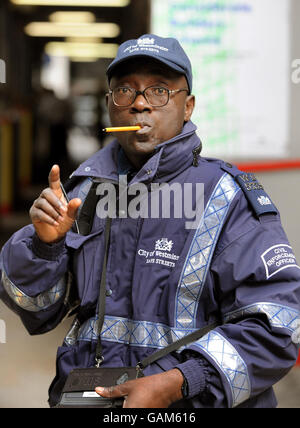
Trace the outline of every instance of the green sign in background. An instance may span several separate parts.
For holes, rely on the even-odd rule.
[[[260,104],[262,114],[254,108],[253,92],[257,91],[258,101],[268,78],[263,75],[263,53],[259,50],[268,48],[267,42],[260,44],[259,38],[252,37],[251,32],[258,31],[262,34],[268,32],[268,20],[272,19],[271,15],[264,17],[260,16],[267,11],[266,7],[269,0],[259,0],[266,3],[260,9],[257,0],[247,1],[219,0],[152,0],[152,33],[165,37],[175,37],[180,41],[190,58],[193,66],[193,92],[196,96],[196,108],[192,118],[198,127],[198,133],[204,144],[204,152],[209,155],[231,158],[279,156],[284,153],[286,141],[283,137],[274,142],[273,133],[269,133],[269,120],[264,112],[273,101],[267,98],[267,93],[272,93],[272,89],[265,92],[266,109]],[[285,104],[278,99],[287,95],[282,91],[277,94],[274,81],[274,103],[277,97],[282,109]],[[245,85],[249,86],[249,95],[253,101],[248,102]],[[277,15],[280,7],[278,0],[273,0],[276,4],[275,15]],[[278,114],[282,119],[282,130],[284,127],[284,112]],[[281,37],[280,31],[284,31],[283,26],[278,31],[278,37]],[[284,23],[285,12],[280,15]],[[276,135],[286,134],[283,130]],[[257,66],[254,55],[258,56]],[[245,25],[246,36],[242,31]],[[284,1],[286,9],[288,1]],[[259,75],[255,74],[259,67]],[[264,73],[268,72],[267,66]],[[263,100],[257,102],[262,104]],[[258,80],[263,76],[262,81]]]

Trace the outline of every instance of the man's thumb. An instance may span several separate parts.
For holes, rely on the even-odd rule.
[[[122,390],[121,385],[115,385],[117,386],[105,387],[96,387],[95,390],[100,396],[107,398],[117,398],[125,396],[127,394],[123,391]]]
[[[82,200],[78,198],[75,198],[71,200],[68,205],[68,209],[67,214],[70,219],[75,220],[77,215],[78,208],[80,207]]]

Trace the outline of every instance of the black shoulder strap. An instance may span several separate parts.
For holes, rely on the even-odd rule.
[[[143,369],[149,365],[170,353],[190,343],[194,342],[202,337],[208,333],[219,325],[221,325],[216,322],[197,330],[190,334],[185,336],[184,337],[157,351],[146,358],[136,365],[141,369]]]
[[[105,310],[106,288],[106,272],[108,256],[110,236],[111,223],[111,219],[109,216],[106,220],[105,233],[105,245],[103,263],[100,285],[98,304],[98,310],[97,331],[98,337],[96,349],[95,359],[96,363],[96,367],[99,367],[102,362],[103,362],[104,358],[102,354],[101,334],[102,328],[104,322]]]

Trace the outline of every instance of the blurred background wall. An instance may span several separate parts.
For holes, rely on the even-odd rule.
[[[219,5],[214,11],[208,9],[212,2],[204,0],[163,0],[107,0],[100,6],[85,0],[82,6],[62,6],[63,1],[46,0],[1,0],[0,9],[0,248],[13,232],[29,222],[28,211],[34,199],[47,184],[48,172],[53,163],[60,163],[63,179],[67,178],[76,166],[110,141],[101,137],[99,130],[109,124],[105,108],[104,95],[107,89],[105,70],[115,54],[118,45],[125,40],[153,31],[163,36],[176,35],[191,53],[197,83],[195,87],[199,109],[196,115],[199,134],[203,141],[203,155],[223,158],[237,164],[246,171],[254,171],[281,212],[282,222],[299,261],[300,259],[300,237],[298,188],[300,181],[300,70],[300,30],[299,25],[300,5],[298,0],[250,0],[243,2],[224,0],[212,3]],[[0,407],[47,407],[47,389],[54,375],[56,349],[61,343],[72,321],[68,319],[54,331],[42,336],[29,337],[19,319],[0,302],[0,319],[2,330],[0,338]],[[222,83],[229,77],[230,84],[222,88],[227,101],[236,100],[240,110],[236,116],[228,116],[229,108],[215,108],[208,120],[205,114],[211,107],[205,97],[209,85],[205,77],[211,74],[206,66],[222,54],[222,43],[229,43],[226,28],[234,28],[235,35],[244,45],[251,46],[251,39],[260,34],[270,35],[277,28],[278,44],[261,37],[261,57],[267,57],[268,75],[260,61],[260,73],[251,68],[254,51],[232,51],[226,66],[230,64],[232,75],[225,75],[224,62],[215,62],[213,71],[219,78],[210,84],[218,95]],[[296,365],[287,377],[275,385],[280,407],[300,407],[300,366]],[[224,137],[224,127],[229,129],[233,124],[241,130],[258,128],[266,132],[260,140],[251,132],[232,135],[231,142]],[[249,84],[240,85],[240,91],[233,91],[234,76],[243,76],[241,60],[249,60]],[[220,44],[212,44],[208,32],[212,30],[209,14],[218,22],[218,36],[225,34]],[[247,122],[248,107],[251,103],[252,111],[261,111],[257,119]],[[266,101],[271,110],[263,112],[259,105]],[[283,1],[287,4],[283,16],[278,16]],[[221,105],[225,99],[214,101],[214,107]],[[67,34],[63,26],[68,20],[70,24]],[[56,12],[78,12],[75,16]],[[280,29],[276,24],[279,18],[283,21]],[[268,121],[269,128],[262,126],[263,120]],[[70,22],[77,26],[72,33]],[[83,30],[78,30],[78,25],[86,25]],[[237,146],[231,144],[235,136]],[[2,336],[5,326],[5,344]],[[258,81],[263,74],[266,80]],[[196,12],[198,21],[192,18]],[[274,135],[274,129],[282,130]],[[198,49],[201,42],[204,50]],[[47,23],[46,27],[36,23]]]

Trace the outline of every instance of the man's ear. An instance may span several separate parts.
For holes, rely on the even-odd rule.
[[[185,105],[185,112],[184,121],[187,122],[191,119],[192,114],[195,107],[195,97],[194,95],[190,95],[186,98]]]
[[[108,107],[109,96],[110,96],[107,92],[105,95],[106,103],[106,107]]]

